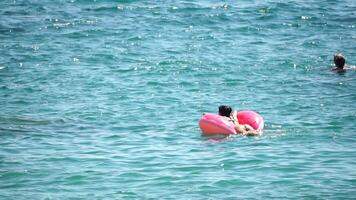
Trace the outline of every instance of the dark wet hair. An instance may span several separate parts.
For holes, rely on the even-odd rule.
[[[219,115],[223,116],[230,117],[232,110],[233,109],[229,106],[225,105],[221,105],[220,107],[219,105]]]
[[[345,64],[345,57],[340,53],[338,53],[334,55],[334,62],[336,67],[339,68],[343,68]]]

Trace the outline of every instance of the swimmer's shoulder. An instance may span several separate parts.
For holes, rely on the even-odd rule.
[[[345,68],[347,70],[356,70],[356,66],[354,65],[346,65]]]

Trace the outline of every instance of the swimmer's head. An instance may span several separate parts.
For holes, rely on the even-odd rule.
[[[221,105],[220,107],[219,105],[219,115],[223,116],[230,117],[232,110],[233,109],[229,106],[225,105]]]
[[[339,68],[343,68],[345,64],[345,57],[340,53],[338,53],[334,55],[334,62],[336,67]]]

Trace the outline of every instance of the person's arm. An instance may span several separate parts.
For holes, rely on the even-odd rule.
[[[255,130],[249,130],[244,133],[242,133],[243,135],[250,136],[257,136],[261,134],[257,131]]]
[[[235,131],[236,129],[237,133],[240,133],[247,136],[255,136],[260,135],[260,133],[249,125],[243,125],[239,124],[238,120],[235,116],[234,113],[231,117],[232,121],[235,126]]]
[[[237,133],[240,133],[245,134],[247,131],[243,125],[240,125],[236,116],[236,111],[234,111],[231,115],[230,117],[232,121],[232,122],[235,126],[235,129]]]
[[[256,130],[252,129],[248,129],[244,126],[246,125],[234,124],[235,125],[235,129],[237,133],[241,133],[242,135],[251,136],[259,135],[259,134]]]
[[[231,119],[235,125],[238,124],[236,125],[240,125],[237,118],[236,111],[233,111],[231,115],[230,116]]]
[[[345,69],[352,70],[356,70],[356,66],[352,65],[345,65]]]

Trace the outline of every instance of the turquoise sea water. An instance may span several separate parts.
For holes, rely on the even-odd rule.
[[[348,64],[356,64],[356,2],[352,0],[297,0],[279,1],[275,0],[209,1],[159,1],[19,0],[2,0],[0,7],[0,199],[354,199],[356,195],[356,105],[356,70],[339,75],[329,71],[333,54],[340,51],[346,56]],[[197,124],[202,112],[216,112],[219,104],[229,104],[238,110],[247,109],[258,111],[265,119],[266,129],[262,137],[244,137],[237,135],[225,139],[202,136]]]

